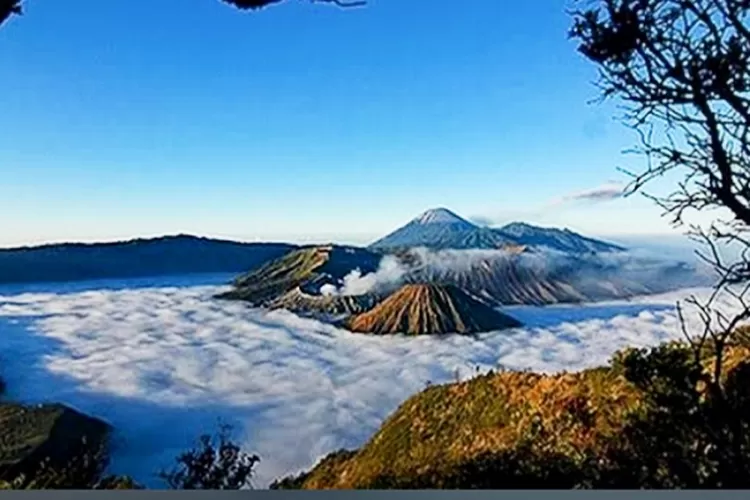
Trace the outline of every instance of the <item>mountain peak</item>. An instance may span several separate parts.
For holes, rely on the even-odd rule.
[[[379,250],[418,247],[424,247],[438,249],[498,248],[510,241],[502,235],[487,228],[480,227],[468,221],[446,208],[439,207],[428,210],[398,229],[370,245],[370,248]]]
[[[456,224],[471,225],[471,223],[462,218],[447,208],[437,207],[426,211],[416,218],[413,221],[420,224],[430,224],[434,223],[443,224]]]

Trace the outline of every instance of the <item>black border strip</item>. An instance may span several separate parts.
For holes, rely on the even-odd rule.
[[[398,499],[411,500],[415,499],[422,500],[436,499],[441,500],[455,499],[484,500],[546,500],[601,499],[604,495],[606,500],[647,499],[659,500],[680,498],[697,500],[702,498],[736,500],[750,498],[750,490],[707,490],[697,491],[613,490],[547,490],[543,491],[531,490],[511,490],[455,491],[422,490],[406,491],[402,490],[316,491],[273,491],[265,490],[243,491],[157,491],[153,490],[127,491],[78,491],[46,490],[44,491],[0,491],[0,497],[8,498],[14,496],[27,498],[74,500],[84,497],[93,498],[111,498],[118,495],[125,495],[144,499],[183,498],[210,500],[220,495],[225,498],[246,499],[266,498],[275,500],[301,498],[311,498],[341,500],[389,500]]]

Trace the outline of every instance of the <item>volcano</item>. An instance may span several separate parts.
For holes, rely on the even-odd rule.
[[[382,256],[359,248],[330,245],[310,247],[292,251],[277,259],[272,260],[259,268],[236,279],[232,290],[218,296],[218,298],[246,301],[256,307],[281,307],[285,304],[299,303],[300,295],[318,295],[322,286],[327,285],[339,286],[345,276],[355,269],[365,274],[373,272],[377,269]],[[306,302],[323,304],[327,307],[334,302],[321,300]]]
[[[493,249],[501,248],[505,245],[515,243],[515,241],[492,229],[478,226],[464,219],[446,208],[436,208],[427,211],[391,233],[371,244],[369,248],[378,251],[389,251],[417,247],[424,247],[434,249],[468,249],[472,248]]]
[[[449,285],[421,284],[410,284],[402,287],[370,311],[351,317],[344,325],[353,332],[381,335],[395,334],[418,335],[434,335],[455,333],[462,334],[473,334],[522,326],[520,322],[494,309],[490,306],[472,297],[457,287]]]

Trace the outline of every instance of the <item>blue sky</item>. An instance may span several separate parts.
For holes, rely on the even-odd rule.
[[[344,10],[293,0],[258,13],[241,13],[215,0],[80,0],[76,2],[27,1],[26,14],[0,28],[0,210],[3,214],[0,246],[66,240],[104,240],[182,232],[252,240],[365,242],[395,228],[430,207],[445,206],[466,217],[482,216],[499,223],[520,219],[536,224],[564,226],[593,235],[664,234],[670,230],[650,201],[634,198],[594,204],[570,201],[570,195],[626,179],[615,167],[637,167],[643,161],[620,154],[636,137],[613,119],[613,106],[593,105],[595,68],[581,58],[565,35],[569,24],[564,2],[476,0],[463,3],[416,0],[371,0],[368,8]]]

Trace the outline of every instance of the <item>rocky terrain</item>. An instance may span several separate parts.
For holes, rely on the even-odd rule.
[[[381,335],[402,333],[408,335],[430,335],[450,333],[471,334],[499,330],[521,326],[520,322],[467,295],[463,290],[451,285],[413,284],[404,286],[368,312],[353,316],[345,324],[353,332]]]
[[[365,312],[373,308],[382,298],[374,294],[354,295],[324,295],[320,293],[311,292],[307,293],[301,287],[297,287],[277,298],[266,303],[266,307],[270,309],[282,309],[302,315],[328,316],[332,318],[345,317]]]

